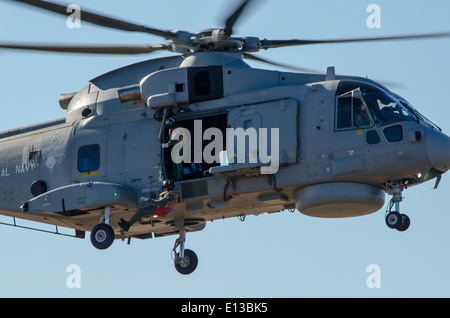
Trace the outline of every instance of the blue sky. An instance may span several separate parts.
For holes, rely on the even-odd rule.
[[[450,216],[447,196],[450,192],[450,178],[445,174],[438,189],[433,190],[434,181],[405,190],[401,210],[411,217],[411,227],[405,232],[391,231],[384,223],[384,209],[368,216],[344,219],[321,219],[304,216],[297,211],[249,216],[242,222],[235,218],[208,222],[205,230],[187,235],[187,247],[196,251],[200,265],[192,275],[182,276],[174,270],[170,253],[176,237],[132,241],[130,245],[117,240],[109,250],[99,251],[92,247],[88,237],[82,240],[2,226],[0,230],[0,297],[378,297],[450,297],[450,253],[448,249]],[[450,31],[450,2],[442,0],[420,1],[355,0],[283,1],[257,1],[252,11],[236,24],[235,34],[272,39],[321,39]],[[325,71],[327,66],[335,65],[337,73],[364,76],[387,83],[396,83],[389,88],[401,95],[446,132],[450,133],[449,60],[450,43],[450,39],[323,45],[274,49],[257,53],[263,58]],[[2,50],[0,54],[0,131],[62,117],[66,114],[58,105],[58,94],[79,90],[92,78],[116,68],[147,59],[171,55],[167,52],[138,56],[99,56],[22,52]],[[0,41],[9,41],[108,44],[127,44],[162,43],[158,37],[111,30],[82,23],[81,29],[68,29],[64,18],[0,0]],[[113,16],[163,29],[181,29],[193,32],[210,27],[221,27],[221,17],[227,13],[227,1],[183,0],[161,1],[131,1],[81,0],[73,3]],[[378,4],[381,10],[381,29],[367,28],[367,5]],[[70,274],[66,270],[70,264],[77,264],[81,271],[81,288],[68,288],[66,281]],[[373,263],[380,267],[381,288],[368,288],[366,281],[370,274],[366,270]],[[253,67],[276,69],[259,63],[249,62]]]

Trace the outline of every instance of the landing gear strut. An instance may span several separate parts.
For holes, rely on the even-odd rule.
[[[190,274],[195,270],[198,264],[198,260],[197,256],[193,251],[189,249],[185,249],[185,237],[186,231],[184,228],[179,230],[179,238],[176,239],[175,244],[173,250],[174,255],[175,253],[174,259],[174,263],[176,270],[180,273],[185,275]],[[179,246],[179,252],[176,252],[176,250]]]
[[[402,195],[403,187],[398,185],[394,185],[389,189],[388,194],[392,195],[392,199],[390,201],[386,212],[385,219],[386,224],[389,228],[396,229],[399,231],[404,231],[408,229],[410,225],[410,221],[409,217],[405,214],[400,214],[400,203],[402,200]]]
[[[112,244],[115,238],[114,229],[109,225],[110,222],[111,208],[106,206],[104,215],[102,215],[100,219],[100,223],[95,226],[91,232],[90,238],[92,245],[98,249],[105,249],[109,248]]]

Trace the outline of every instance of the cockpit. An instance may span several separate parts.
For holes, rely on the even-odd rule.
[[[339,84],[336,91],[336,119],[335,130],[342,130],[368,128],[375,125],[382,126],[397,122],[408,121],[420,121],[438,130],[441,130],[437,126],[427,119],[416,110],[405,100],[401,97],[373,85],[358,81],[342,80]]]

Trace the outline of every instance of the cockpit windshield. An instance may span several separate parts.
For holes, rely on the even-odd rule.
[[[382,91],[378,92],[367,92],[362,94],[375,120],[378,125],[383,125],[389,123],[400,121],[405,121],[409,120],[413,121],[418,120],[411,111],[403,105],[397,99]]]
[[[337,97],[337,118],[336,129],[344,129],[366,127],[371,126],[369,119],[365,122],[361,124],[359,123],[355,124],[355,117],[357,120],[357,105],[367,106],[369,112],[375,123],[379,126],[401,121],[416,121],[421,119],[412,108],[402,102],[394,95],[378,87],[363,82],[355,81],[346,81],[344,80],[339,83],[336,93]],[[343,120],[347,117],[353,119],[353,126]],[[352,115],[345,115],[344,110],[348,109],[347,113],[352,112]],[[350,123],[350,119],[346,120]]]
[[[409,102],[400,97],[399,98],[400,103],[410,110],[412,112],[424,123],[439,131],[441,131],[443,130],[434,123],[423,115],[412,106],[411,105]]]

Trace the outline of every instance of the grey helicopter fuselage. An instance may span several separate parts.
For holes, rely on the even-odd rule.
[[[183,220],[188,231],[202,230],[208,220],[267,212],[276,212],[296,208],[304,214],[321,217],[347,217],[367,214],[380,210],[385,203],[385,194],[390,188],[411,186],[436,177],[448,170],[450,141],[438,128],[424,118],[403,99],[376,82],[364,78],[335,76],[330,68],[326,75],[285,72],[250,68],[237,53],[206,52],[151,60],[124,67],[93,79],[77,93],[64,97],[60,105],[67,110],[66,118],[0,133],[0,214],[73,228],[80,232],[91,231],[108,207],[116,238],[120,238],[119,218],[130,218],[143,204],[139,197],[156,197],[161,189],[161,181],[170,175],[170,154],[161,147],[161,134],[167,137],[168,132],[164,125],[164,110],[170,110],[170,116],[181,126],[189,130],[193,138],[201,138],[203,146],[211,141],[202,134],[209,128],[216,128],[225,134],[226,128],[275,128],[279,130],[279,166],[275,174],[261,174],[262,163],[212,163],[185,164],[184,180],[175,183],[179,194],[179,202],[169,217],[144,220],[130,229],[128,237],[148,238],[177,233],[178,220]],[[364,123],[356,123],[356,104],[370,108]],[[398,108],[393,118],[382,115],[383,107]]]

